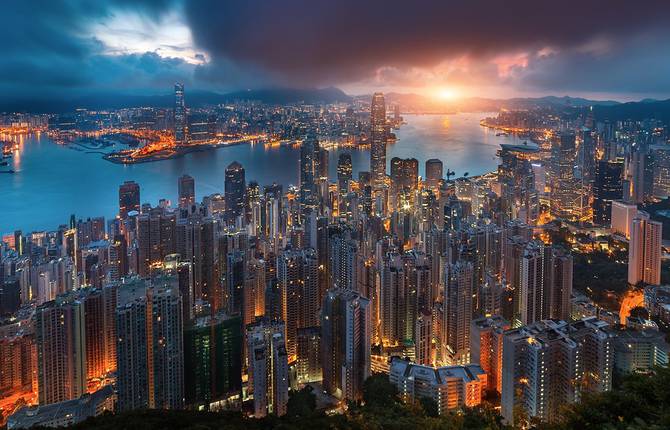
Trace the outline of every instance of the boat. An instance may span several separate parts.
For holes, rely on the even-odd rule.
[[[0,166],[7,166],[8,164],[8,162],[6,161],[0,161]]]

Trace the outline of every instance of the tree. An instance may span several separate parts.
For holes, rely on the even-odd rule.
[[[316,409],[316,397],[311,386],[309,385],[298,391],[290,391],[289,398],[287,405],[287,412],[286,414],[288,418],[305,418],[313,415]]]
[[[387,407],[392,406],[398,403],[397,392],[396,387],[391,384],[388,379],[388,376],[383,374],[374,374],[365,380],[363,387],[363,399],[366,405],[373,407]]]

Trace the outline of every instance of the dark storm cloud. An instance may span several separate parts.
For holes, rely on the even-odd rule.
[[[151,88],[160,81],[184,77],[186,65],[180,60],[162,58],[153,53],[124,55],[105,55],[105,47],[88,32],[91,22],[108,18],[115,12],[129,10],[156,19],[172,7],[173,1],[162,0],[144,1],[119,0],[109,1],[87,0],[36,1],[9,0],[2,3],[2,24],[0,28],[0,39],[2,43],[2,54],[0,58],[0,91],[4,98],[30,99],[40,97],[67,97],[90,91],[129,88],[134,90]]]
[[[298,82],[320,84],[342,83],[369,78],[382,66],[392,66],[400,69],[412,67],[433,67],[446,59],[462,56],[478,59],[489,59],[500,53],[522,50],[538,50],[547,46],[562,50],[570,50],[595,38],[624,39],[641,31],[653,30],[666,31],[670,16],[670,2],[661,0],[638,2],[627,0],[573,0],[551,1],[527,0],[508,1],[470,0],[465,1],[429,0],[400,1],[396,0],[347,0],[329,1],[295,0],[274,1],[260,0],[232,1],[203,0],[185,3],[186,14],[196,44],[216,59],[224,59],[266,71],[280,83]],[[598,57],[591,52],[589,59],[595,61]]]
[[[97,91],[164,92],[174,80],[185,81],[189,86],[223,91],[250,87],[347,85],[365,89],[375,85],[413,87],[451,83],[475,87],[484,84],[522,90],[561,92],[573,91],[646,93],[663,92],[670,95],[670,1],[588,0],[543,1],[539,0],[402,1],[398,0],[142,0],[3,0],[1,7],[0,95],[4,98],[67,97]],[[103,23],[125,11],[159,24],[162,16],[181,14],[191,30],[198,53],[193,57],[206,63],[197,68],[179,59],[165,58],[153,52],[114,55],[91,33],[92,23]],[[131,29],[140,35],[146,28]],[[169,47],[175,52],[185,47]],[[538,54],[548,46],[548,53]]]

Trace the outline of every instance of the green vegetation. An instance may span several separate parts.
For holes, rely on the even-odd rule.
[[[640,375],[627,376],[615,390],[603,394],[588,396],[580,403],[567,408],[562,415],[563,419],[561,423],[553,425],[545,425],[540,428],[544,430],[598,429],[609,430],[657,430],[670,428],[670,370],[666,368],[657,370],[656,374],[652,376]]]
[[[185,411],[138,411],[116,415],[103,415],[74,426],[73,430],[135,430],[183,429],[202,430],[263,430],[272,429],[289,430],[334,429],[350,430],[401,430],[410,429],[435,430],[513,430],[501,424],[501,417],[490,405],[452,413],[439,417],[433,416],[437,405],[433,402],[424,400],[408,405],[402,403],[385,375],[374,375],[366,381],[364,389],[364,401],[359,404],[350,404],[346,414],[328,415],[315,410],[314,394],[307,388],[290,396],[289,410],[286,416],[279,418],[249,419],[238,413],[231,412],[221,413]],[[564,408],[559,414],[562,422],[553,424],[533,424],[537,430],[599,429],[610,430],[657,430],[670,428],[670,369],[659,369],[655,375],[632,375],[624,378],[613,392],[586,396],[581,403]]]

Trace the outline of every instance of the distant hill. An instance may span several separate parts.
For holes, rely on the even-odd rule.
[[[173,106],[175,96],[171,93],[154,95],[134,95],[111,93],[95,93],[70,99],[55,98],[11,100],[0,100],[0,112],[12,112],[23,111],[37,113],[56,113],[71,112],[78,108],[84,108],[93,110],[112,109],[127,107],[160,107],[164,108]],[[216,104],[239,100],[253,100],[273,104],[296,103],[301,102],[308,103],[321,103],[350,102],[352,98],[339,89],[332,87],[316,89],[264,89],[233,92],[226,94],[204,91],[186,91],[185,97],[187,105],[193,107],[199,107],[209,104]]]
[[[633,120],[641,120],[649,118],[660,120],[666,123],[670,123],[670,99],[661,101],[646,99],[639,102],[631,102],[619,104],[611,106],[593,106],[593,114],[595,119],[601,121],[608,120],[612,121]]]

